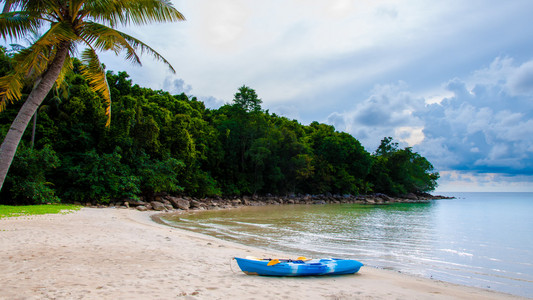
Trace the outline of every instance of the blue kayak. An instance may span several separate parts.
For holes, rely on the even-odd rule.
[[[303,276],[326,275],[331,275],[352,274],[358,272],[363,265],[361,262],[354,260],[330,258],[320,259],[301,259],[297,260],[269,259],[245,258],[241,258],[235,257],[235,258],[241,270],[246,274],[251,275],[274,276]]]

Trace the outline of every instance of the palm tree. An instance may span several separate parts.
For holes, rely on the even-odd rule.
[[[170,63],[152,48],[135,38],[117,30],[118,26],[131,24],[142,25],[154,22],[172,22],[185,20],[184,16],[174,8],[170,0],[0,0],[0,3],[4,2],[4,12],[0,16],[0,35],[5,39],[20,39],[30,32],[47,29],[38,40],[29,47],[13,55],[13,70],[5,76],[0,78],[0,112],[10,103],[21,99],[21,91],[25,81],[29,78],[34,79],[33,89],[26,99],[0,147],[0,189],[1,189],[21,138],[31,118],[55,83],[60,84],[72,66],[71,58],[76,54],[78,45],[86,47],[81,53],[81,59],[84,65],[82,73],[87,79],[93,90],[101,94],[107,105],[106,113],[108,117],[107,126],[109,126],[111,114],[111,100],[109,88],[107,84],[105,71],[97,55],[97,51],[112,51],[118,54],[125,51],[125,58],[137,64],[141,64],[138,52],[142,53],[146,52],[168,65],[171,71],[175,72]]]

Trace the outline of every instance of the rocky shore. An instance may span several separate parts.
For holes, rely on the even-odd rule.
[[[445,199],[451,199],[454,197],[436,196],[427,193],[419,194],[411,193],[400,197],[391,197],[384,194],[358,195],[309,195],[275,196],[270,195],[264,196],[248,196],[228,198],[197,198],[182,196],[176,196],[165,194],[160,194],[149,197],[142,197],[138,200],[134,199],[126,199],[123,201],[111,202],[107,205],[95,205],[88,202],[83,205],[90,207],[111,207],[134,208],[140,211],[145,211],[152,210],[156,211],[195,210],[208,210],[225,209],[244,206],[285,205],[302,205],[341,204],[351,203],[374,205],[383,205],[395,203],[426,203],[432,200]]]

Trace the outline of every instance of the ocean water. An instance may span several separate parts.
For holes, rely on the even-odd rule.
[[[209,211],[166,218],[166,222],[170,225],[211,235],[216,237],[266,249],[272,249],[295,254],[292,256],[352,258],[361,261],[366,265],[444,281],[490,289],[527,297],[533,297],[533,193],[445,193],[458,198],[450,200],[435,200],[428,203],[383,205],[379,206],[350,204],[270,206],[262,207],[247,207],[231,210]]]

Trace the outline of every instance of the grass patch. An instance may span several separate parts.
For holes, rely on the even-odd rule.
[[[67,214],[77,210],[81,209],[81,206],[65,204],[51,204],[49,205],[40,205],[18,206],[10,206],[0,205],[0,219],[11,217],[26,216],[34,215],[53,214]]]

